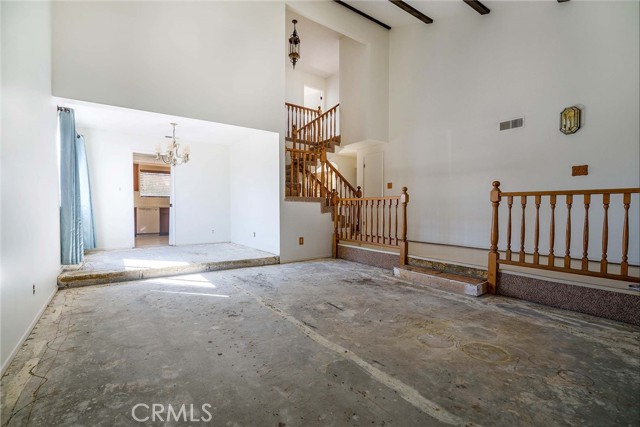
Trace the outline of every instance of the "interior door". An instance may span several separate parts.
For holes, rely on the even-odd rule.
[[[367,153],[363,159],[363,176],[364,190],[363,188],[364,197],[383,197],[383,152]]]

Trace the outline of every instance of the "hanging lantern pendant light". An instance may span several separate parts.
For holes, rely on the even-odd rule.
[[[294,69],[297,62],[300,58],[300,39],[297,33],[296,27],[297,21],[295,19],[291,21],[294,25],[293,32],[289,39],[289,57]]]

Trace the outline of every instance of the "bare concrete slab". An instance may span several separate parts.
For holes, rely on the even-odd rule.
[[[520,426],[634,426],[640,424],[640,327],[497,296],[471,298],[425,287],[394,277],[390,271],[341,260],[329,260],[204,273],[124,283],[119,286],[98,286],[60,290],[2,379],[2,426],[273,426]],[[178,415],[182,404],[197,422],[167,420],[169,404]],[[151,420],[154,403],[162,420]]]
[[[153,247],[94,252],[85,256],[85,260],[80,268],[63,272],[58,278],[58,285],[60,289],[73,287],[112,283],[183,274],[188,274],[229,269],[251,267],[275,264],[279,263],[279,256],[245,246],[232,243],[208,244]]]

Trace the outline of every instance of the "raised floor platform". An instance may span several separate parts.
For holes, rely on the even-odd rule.
[[[58,285],[59,289],[74,287],[137,280],[183,274],[190,274],[204,272],[275,264],[279,264],[279,256],[242,245],[231,243],[218,243],[214,244],[206,244],[139,248],[122,250],[100,251],[86,255],[85,260],[79,269],[65,271],[58,276]]]
[[[476,296],[481,296],[487,292],[487,284],[486,280],[462,276],[417,266],[406,265],[401,267],[394,267],[394,275],[401,278],[427,286],[463,295]]]

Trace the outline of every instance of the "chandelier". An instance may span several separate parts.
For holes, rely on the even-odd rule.
[[[166,149],[165,153],[162,153],[161,147],[158,143],[155,150],[156,154],[156,159],[161,159],[163,162],[172,166],[175,166],[189,162],[190,148],[187,144],[184,148],[182,154],[180,154],[180,144],[176,141],[175,130],[177,123],[169,123],[173,126],[173,131],[172,136],[166,136],[164,137],[173,139]]]
[[[300,58],[300,39],[297,33],[296,27],[297,21],[295,19],[291,21],[294,25],[293,32],[289,39],[289,57],[294,69],[297,62]]]

